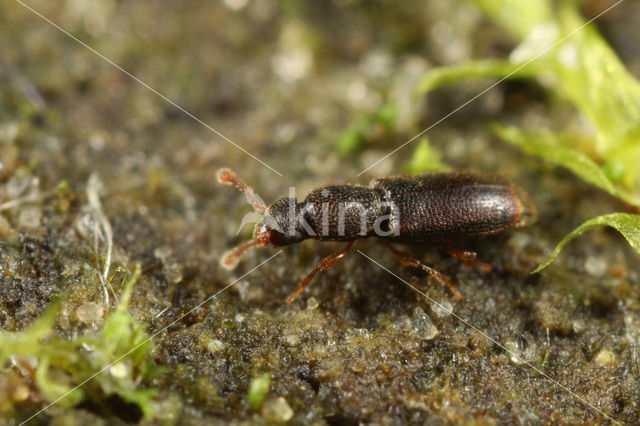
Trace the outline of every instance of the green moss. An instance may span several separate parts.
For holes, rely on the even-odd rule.
[[[364,144],[374,138],[376,133],[388,134],[394,127],[398,109],[397,105],[392,102],[387,102],[379,109],[374,112],[364,115],[358,119],[343,132],[338,141],[336,147],[339,153],[344,155],[353,153],[360,149]]]
[[[528,132],[513,126],[508,127],[496,125],[492,127],[498,136],[505,141],[519,147],[529,154],[535,155],[566,168],[587,182],[602,189],[610,194],[619,198],[630,204],[640,206],[640,197],[622,187],[616,185],[609,177],[608,173],[586,154],[576,149],[567,146],[580,137],[570,133],[555,133],[545,130]]]
[[[91,400],[99,401],[114,393],[125,401],[137,405],[147,418],[153,418],[152,398],[157,394],[155,390],[140,388],[139,383],[159,373],[152,359],[152,345],[143,327],[127,310],[132,290],[140,274],[140,267],[138,264],[134,273],[125,285],[120,303],[114,312],[106,318],[102,329],[68,340],[56,334],[55,327],[62,301],[52,304],[43,315],[23,332],[0,332],[0,364],[6,363],[10,358],[15,359],[33,358],[37,360],[36,383],[46,401],[59,403],[65,406],[74,406],[82,401]]]
[[[409,163],[405,169],[406,172],[412,174],[422,173],[430,171],[445,171],[451,168],[441,161],[442,153],[429,143],[428,137],[424,137],[419,140],[417,147],[413,153]]]
[[[253,409],[259,409],[269,392],[271,384],[271,379],[270,374],[266,373],[262,375],[253,379],[249,387],[248,395],[249,403]]]
[[[425,75],[416,92],[423,95],[443,85],[481,77],[490,77],[503,79],[526,78],[536,79],[556,97],[568,101],[593,125],[593,133],[557,133],[547,129],[527,131],[512,127],[495,127],[496,133],[503,139],[533,154],[567,168],[586,181],[631,204],[640,206],[640,100],[640,84],[628,71],[597,30],[580,16],[575,1],[561,1],[555,9],[549,0],[534,2],[524,0],[474,0],[486,14],[522,42],[513,52],[509,60],[495,60],[473,61],[458,65],[438,68]],[[593,224],[601,221],[595,220],[584,224]]]
[[[547,267],[557,256],[565,245],[571,240],[579,236],[587,231],[600,226],[607,226],[612,227],[620,232],[627,240],[637,254],[640,255],[640,215],[620,213],[614,213],[593,218],[585,222],[561,240],[556,247],[553,252],[544,263],[537,267],[532,273],[536,273]]]

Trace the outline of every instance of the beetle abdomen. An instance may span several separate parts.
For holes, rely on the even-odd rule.
[[[379,192],[382,198],[392,203],[392,215],[397,214],[397,218],[393,217],[389,224],[400,228],[388,238],[401,243],[439,243],[488,235],[528,223],[535,213],[527,195],[499,176],[486,175],[470,172],[454,172],[450,173],[434,173],[416,176],[401,176],[377,179],[371,182],[370,186]]]

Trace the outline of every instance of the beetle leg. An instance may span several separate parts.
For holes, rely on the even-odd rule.
[[[463,264],[466,268],[476,268],[488,272],[492,269],[490,265],[486,263],[480,262],[477,259],[477,253],[462,249],[450,248],[446,250],[449,254],[462,260]]]
[[[436,270],[430,267],[425,265],[415,258],[409,254],[398,250],[394,248],[391,244],[387,242],[386,245],[392,252],[398,261],[402,263],[403,265],[416,268],[419,268],[427,272],[435,279],[448,287],[455,296],[457,300],[461,300],[462,296],[448,280],[445,276]]]
[[[298,289],[286,300],[287,305],[290,305],[297,297],[309,284],[314,276],[317,272],[331,268],[341,263],[347,256],[354,242],[349,242],[345,248],[334,253],[326,257],[321,261],[318,264],[307,276],[304,280],[300,282]]]

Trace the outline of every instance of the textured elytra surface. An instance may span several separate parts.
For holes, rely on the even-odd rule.
[[[385,178],[375,180],[371,186],[381,192],[394,203],[397,210],[397,219],[391,221],[399,226],[398,235],[393,237],[393,241],[409,243],[454,243],[460,239],[480,237],[500,232],[514,226],[521,215],[521,202],[517,199],[511,184],[497,177],[489,177],[477,174],[453,172],[455,173],[431,174],[422,176]]]

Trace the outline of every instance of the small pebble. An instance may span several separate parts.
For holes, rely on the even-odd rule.
[[[102,318],[104,313],[104,309],[102,305],[94,302],[87,302],[77,308],[76,313],[77,318],[81,321],[87,323],[97,320]]]
[[[217,339],[211,339],[206,345],[207,350],[211,353],[216,353],[223,349],[225,345],[224,344],[223,342]]]
[[[170,247],[166,246],[162,246],[157,248],[154,250],[154,256],[159,259],[164,261],[165,260],[172,254],[172,251]]]
[[[289,421],[293,416],[294,412],[293,411],[283,396],[270,400],[265,403],[262,411],[265,418],[271,421],[282,423]]]
[[[237,11],[243,8],[247,5],[248,1],[249,0],[224,0],[224,4],[229,8],[235,11]]]
[[[438,301],[438,303],[432,303],[431,306],[432,311],[439,317],[442,318],[447,316],[451,314],[453,310],[451,303],[445,300],[441,301]]]
[[[298,344],[299,342],[299,336],[296,334],[289,334],[285,336],[285,340],[289,345],[294,346]]]
[[[13,238],[17,233],[12,227],[11,225],[4,216],[0,215],[0,237],[7,239]]]
[[[177,263],[173,263],[166,266],[164,270],[166,279],[171,283],[175,284],[181,281],[183,277],[181,269]]]
[[[616,366],[616,357],[614,353],[609,350],[605,349],[598,352],[594,358],[594,360],[598,365],[603,366]]]
[[[597,277],[601,276],[605,274],[607,270],[607,264],[605,260],[600,256],[590,255],[586,258],[584,266],[586,271],[590,274]]]
[[[24,384],[20,384],[13,389],[13,392],[12,397],[15,402],[21,402],[26,400],[29,398],[30,392],[29,388],[25,385]]]
[[[429,317],[420,307],[415,307],[413,314],[413,331],[421,337],[427,340],[433,339],[439,332]]]
[[[520,364],[524,362],[521,347],[517,341],[510,340],[505,342],[504,346],[508,351],[509,359],[515,364]]]
[[[285,82],[293,82],[300,79],[306,75],[312,66],[313,58],[308,50],[303,47],[293,47],[282,51],[272,58],[272,67],[275,73]]]
[[[109,371],[111,375],[115,378],[120,379],[125,379],[129,374],[129,370],[128,366],[124,363],[123,362],[119,362],[110,367]]]
[[[317,308],[319,304],[318,303],[317,299],[314,297],[310,297],[307,301],[307,309],[309,310],[313,310]]]
[[[40,207],[35,205],[29,205],[31,206],[26,206],[20,210],[18,221],[18,226],[23,228],[32,229],[36,228],[40,225],[42,214]]]

